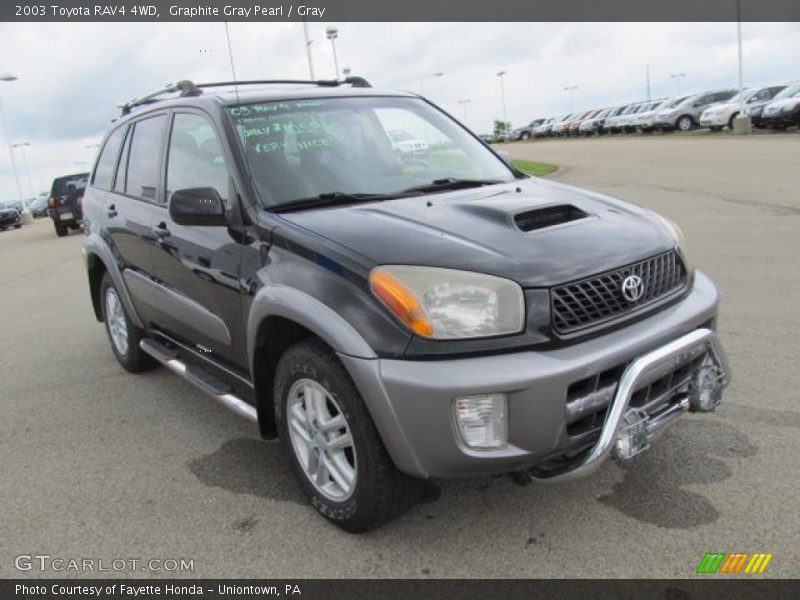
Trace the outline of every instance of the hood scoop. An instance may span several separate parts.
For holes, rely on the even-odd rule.
[[[548,228],[564,224],[573,221],[588,218],[589,214],[580,209],[575,206],[567,204],[548,206],[518,213],[514,217],[514,221],[516,225],[521,231],[526,232]]]

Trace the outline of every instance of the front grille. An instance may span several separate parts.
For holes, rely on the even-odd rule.
[[[554,331],[561,335],[573,333],[582,329],[602,324],[655,305],[678,293],[686,286],[687,276],[685,268],[676,251],[670,251],[645,260],[611,271],[551,289],[551,320]],[[637,301],[632,302],[626,299],[622,291],[622,282],[631,275],[638,275],[643,281],[643,293]]]

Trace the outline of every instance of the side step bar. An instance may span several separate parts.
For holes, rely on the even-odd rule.
[[[253,406],[228,391],[229,389],[220,382],[196,368],[189,366],[181,360],[177,353],[157,341],[150,339],[141,339],[140,348],[146,353],[168,369],[180,376],[235,413],[254,423],[258,423],[257,411]]]

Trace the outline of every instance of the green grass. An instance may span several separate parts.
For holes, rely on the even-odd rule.
[[[545,176],[557,171],[557,166],[552,164],[521,160],[513,159],[512,164],[519,170],[531,175],[540,176]]]

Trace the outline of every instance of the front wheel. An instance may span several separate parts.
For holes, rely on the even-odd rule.
[[[300,342],[287,350],[280,360],[275,375],[274,403],[281,448],[300,486],[314,508],[335,525],[351,533],[359,533],[374,529],[403,513],[417,501],[423,492],[423,482],[403,474],[395,467],[384,446],[359,392],[335,355],[322,341],[314,339]]]
[[[523,132],[520,137],[521,140],[526,141],[531,139],[531,134],[527,132]]]
[[[688,131],[692,129],[694,125],[693,119],[689,115],[684,115],[679,118],[676,123],[676,128],[681,131]]]

